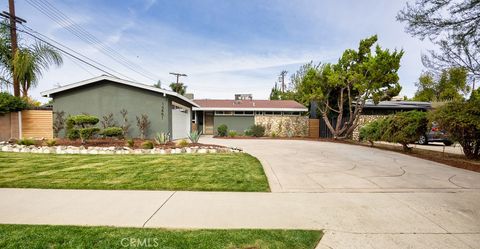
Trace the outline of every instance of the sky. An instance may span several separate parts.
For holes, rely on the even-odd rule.
[[[336,62],[346,48],[356,49],[360,40],[376,34],[379,39],[380,47],[405,51],[399,72],[400,82],[403,88],[400,94],[412,97],[415,91],[415,83],[423,69],[420,56],[433,46],[428,42],[419,40],[404,32],[404,24],[396,21],[395,16],[405,5],[404,0],[275,0],[128,0],[46,0],[102,42],[101,46],[106,46],[147,71],[150,75],[140,74],[122,65],[104,54],[96,47],[79,39],[65,28],[28,3],[39,0],[16,0],[16,15],[26,20],[29,27],[120,73],[119,77],[126,77],[145,84],[152,84],[161,79],[163,89],[176,79],[168,72],[179,72],[189,75],[181,80],[188,86],[187,91],[195,94],[195,98],[233,98],[235,93],[252,93],[255,99],[267,99],[282,69],[288,71],[287,79],[303,64],[309,62]],[[34,98],[44,102],[49,100],[40,96],[40,92],[104,74],[98,70],[64,55],[64,64],[60,67],[53,67],[44,73],[36,88],[30,91]],[[19,33],[23,43],[33,42],[29,36]],[[1,1],[0,10],[8,10],[8,1]]]

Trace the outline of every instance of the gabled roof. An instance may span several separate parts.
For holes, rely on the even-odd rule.
[[[299,103],[295,101],[291,100],[227,100],[205,99],[195,99],[194,102],[201,106],[193,110],[231,110],[264,111],[309,111],[306,107]]]
[[[72,89],[94,83],[105,80],[112,82],[130,86],[163,94],[164,96],[167,95],[173,96],[193,105],[193,106],[198,107],[196,103],[190,99],[186,98],[186,97],[175,92],[155,87],[141,83],[136,82],[127,80],[105,75],[100,76],[78,82],[66,85],[53,89],[41,92],[42,97],[50,97],[50,95]]]

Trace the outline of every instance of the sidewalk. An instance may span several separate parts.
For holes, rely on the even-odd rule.
[[[31,224],[93,225],[138,227],[189,228],[272,228],[325,229],[326,233],[318,248],[384,247],[447,248],[474,248],[480,246],[480,190],[450,190],[445,192],[421,193],[247,193],[201,192],[147,191],[68,190],[12,189],[0,189],[0,223]]]

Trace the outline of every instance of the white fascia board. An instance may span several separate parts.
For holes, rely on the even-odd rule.
[[[179,94],[175,92],[166,90],[144,84],[126,80],[110,76],[103,75],[97,77],[78,82],[70,84],[57,88],[41,92],[42,97],[50,97],[50,95],[56,93],[71,89],[82,86],[97,82],[102,80],[106,80],[126,85],[151,91],[161,93],[165,96],[168,95],[174,96],[186,102],[191,104],[196,107],[200,106],[184,96]]]
[[[192,110],[197,111],[282,111],[301,112],[306,112],[309,110],[306,108],[223,108],[203,107],[193,107]]]

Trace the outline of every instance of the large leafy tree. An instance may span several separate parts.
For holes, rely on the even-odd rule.
[[[38,81],[41,77],[43,72],[47,70],[52,65],[60,66],[63,62],[60,52],[51,46],[47,44],[39,42],[30,45],[20,42],[19,47],[14,56],[12,54],[12,50],[9,32],[6,25],[1,25],[0,32],[0,82],[4,85],[12,85],[12,78],[17,78],[21,86],[22,95],[27,98],[29,89],[37,86]]]
[[[407,3],[406,7],[398,13],[397,20],[407,23],[406,31],[412,35],[422,39],[427,38],[438,46],[438,50],[432,50],[428,51],[428,55],[423,55],[422,60],[425,66],[434,69],[439,70],[450,67],[461,67],[465,68],[475,77],[480,77],[480,1],[476,0],[417,0],[414,4]]]
[[[424,73],[419,77],[419,81],[416,85],[418,89],[414,96],[414,100],[421,101],[443,101],[462,100],[466,94],[470,91],[470,87],[467,84],[467,72],[465,68],[455,67],[457,68],[450,68],[442,71],[442,73],[438,76],[430,72]]]
[[[336,64],[326,64],[322,65],[317,68],[313,67],[308,70],[298,88],[298,92],[303,103],[317,102],[319,109],[321,115],[334,138],[345,138],[350,136],[358,124],[358,118],[364,108],[366,101],[370,99],[377,103],[382,100],[387,100],[396,95],[400,92],[401,88],[398,82],[399,78],[397,73],[400,66],[400,61],[404,51],[391,51],[387,49],[382,49],[378,44],[372,52],[372,48],[377,41],[376,35],[360,41],[358,50],[349,49],[345,50],[343,54]],[[337,121],[333,124],[330,118],[336,115]]]

